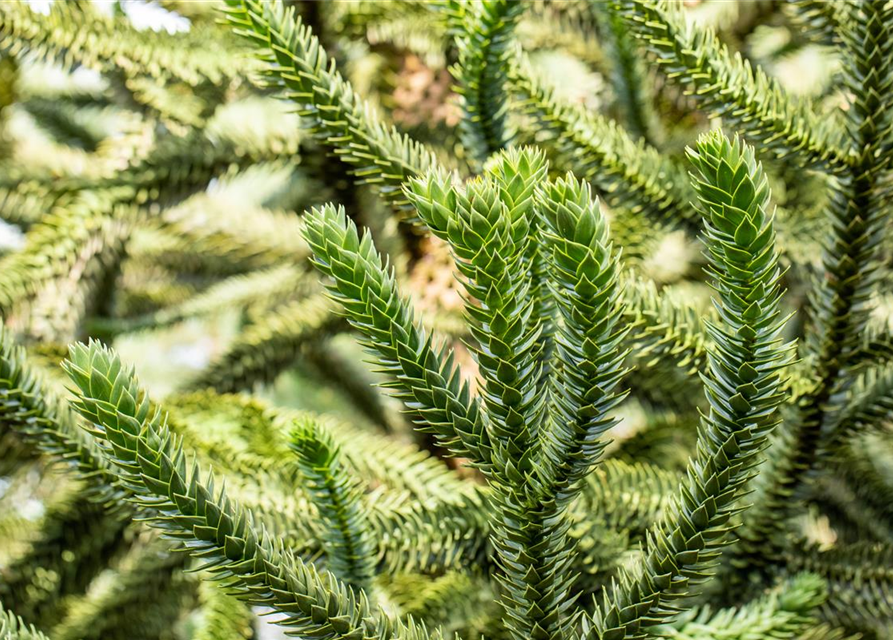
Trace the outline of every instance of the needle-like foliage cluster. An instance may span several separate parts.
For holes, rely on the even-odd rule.
[[[351,640],[882,640],[893,636],[893,250],[888,213],[893,123],[893,2],[886,0],[564,0],[351,1],[275,0],[10,2],[0,8],[0,640],[317,638]]]

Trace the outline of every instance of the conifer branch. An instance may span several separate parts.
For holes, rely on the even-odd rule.
[[[96,343],[75,345],[64,366],[78,392],[77,409],[91,424],[91,433],[103,443],[103,452],[114,464],[122,481],[134,492],[133,501],[166,536],[183,544],[191,556],[201,559],[205,569],[244,602],[270,607],[284,615],[280,623],[296,634],[333,638],[354,638],[359,635],[389,640],[422,640],[430,635],[412,623],[393,622],[328,572],[319,572],[294,555],[264,529],[258,529],[253,515],[228,497],[224,489],[217,490],[212,479],[205,484],[195,462],[189,463],[185,452],[166,426],[166,416],[151,408],[148,398],[131,372],[125,369],[117,355]]]
[[[893,617],[893,605],[888,594],[893,587],[893,572],[890,568],[893,557],[893,549],[888,544],[857,543],[822,551],[814,546],[802,545],[788,557],[792,570],[811,571],[828,582],[828,599],[822,610],[823,618],[832,621],[836,626],[880,629],[885,622],[889,625]]]
[[[893,262],[884,213],[893,165],[893,4],[891,0],[681,3],[677,0],[542,0],[297,2],[293,0],[217,0],[202,9],[174,0],[149,9],[126,3],[107,16],[85,0],[41,6],[9,0],[0,13],[0,217],[17,228],[0,231],[0,597],[5,607],[63,640],[140,636],[251,637],[256,608],[279,618],[292,635],[333,640],[420,640],[457,636],[539,640],[757,640],[749,636],[826,640],[893,634],[891,418],[893,406],[893,296],[880,277]],[[166,415],[112,351],[94,342],[73,347],[63,371],[64,341],[164,327],[220,315],[208,328],[230,325],[234,310],[241,326],[222,353],[166,401]],[[755,148],[715,130],[693,145],[691,181],[678,160],[683,144],[708,126],[739,130]],[[158,358],[146,333],[120,338],[139,347],[138,366],[153,374]],[[423,436],[407,433],[378,386],[390,389]],[[296,379],[254,395],[219,393],[271,382],[291,366]],[[183,28],[177,36],[145,29],[139,9]],[[360,336],[375,372],[342,343],[344,328]],[[32,633],[0,610],[0,635]],[[171,351],[160,385],[184,378]],[[405,277],[427,318],[399,290]],[[798,73],[815,55],[826,74]],[[59,393],[67,371],[76,403]],[[333,196],[344,203],[297,214]],[[690,241],[700,232],[706,249],[698,257]],[[769,184],[779,205],[777,218],[769,206]],[[756,152],[773,160],[764,173]]]
[[[692,197],[691,190],[682,171],[651,147],[634,139],[614,122],[579,106],[564,103],[536,77],[529,64],[523,61],[511,68],[510,87],[521,97],[524,110],[534,121],[539,131],[539,143],[553,150],[561,164],[560,169],[573,171],[577,178],[589,181],[610,206],[661,224],[693,228],[697,219],[688,204]]]
[[[826,455],[833,455],[837,447],[856,434],[872,429],[879,429],[886,424],[893,412],[893,366],[888,365],[869,369],[857,377],[851,388],[850,399],[835,418],[834,437],[824,447]]]
[[[304,344],[328,335],[337,329],[339,321],[329,301],[321,294],[315,294],[286,304],[266,314],[256,323],[248,326],[227,349],[204,370],[189,382],[188,388],[194,390],[210,387],[221,393],[234,392],[250,388],[259,383],[270,383],[299,357]]]
[[[793,0],[787,8],[795,24],[802,27],[806,36],[821,44],[831,46],[840,46],[842,42],[841,34],[847,20],[845,3],[838,0]]]
[[[152,313],[130,318],[100,319],[91,323],[91,328],[111,333],[125,333],[137,331],[162,329],[187,320],[205,317],[231,309],[240,309],[256,304],[281,300],[283,296],[295,293],[308,293],[311,288],[303,270],[289,264],[267,269],[261,269],[245,274],[241,274],[227,278],[179,304],[166,307]]]
[[[123,249],[123,240],[130,233],[130,225],[136,220],[136,213],[132,207],[121,203],[121,193],[99,191],[86,193],[75,202],[68,205],[65,210],[52,213],[31,229],[23,249],[0,259],[0,313],[7,317],[12,314],[14,306],[35,295],[49,282],[62,278],[71,278],[77,265],[85,263],[113,264]],[[85,284],[90,289],[96,286],[102,273],[90,268],[85,275],[93,276]]]
[[[540,196],[540,210],[552,293],[562,321],[557,330],[556,362],[552,382],[549,432],[542,434],[541,459],[538,466],[543,495],[555,500],[558,508],[564,508],[579,492],[582,481],[599,458],[606,444],[602,437],[618,421],[608,416],[626,395],[613,389],[626,372],[622,364],[627,354],[621,347],[627,333],[620,325],[623,314],[619,253],[613,249],[608,237],[607,223],[587,186],[569,175],[543,187]]]
[[[536,189],[545,177],[546,167],[542,156],[527,149],[502,153],[484,179],[468,183],[464,192],[453,188],[446,176],[429,175],[427,181],[414,180],[409,188],[420,215],[434,234],[449,242],[470,301],[466,306],[466,317],[476,343],[473,347],[481,372],[484,402],[494,446],[492,541],[497,551],[507,626],[514,638],[565,638],[570,631],[570,619],[562,605],[573,600],[570,591],[573,576],[563,559],[570,556],[569,520],[556,505],[554,493],[534,482],[541,453],[541,427],[549,394],[539,392],[542,344],[538,342],[544,318],[533,316],[534,275],[529,244],[537,237]]]
[[[817,462],[824,445],[835,438],[836,414],[854,381],[852,356],[858,351],[868,321],[871,286],[876,281],[880,243],[884,223],[882,178],[890,168],[890,158],[882,149],[888,148],[891,138],[891,123],[888,113],[877,97],[893,89],[893,65],[889,62],[893,47],[893,9],[883,2],[866,2],[852,5],[845,35],[848,51],[843,75],[855,98],[847,113],[849,141],[853,162],[836,176],[828,207],[830,230],[822,257],[825,276],[818,284],[811,301],[816,316],[807,348],[816,357],[815,386],[798,400],[798,416],[786,425],[773,452],[770,465],[758,485],[758,508],[742,532],[743,542],[735,551],[748,556],[757,567],[777,557],[779,529],[790,511],[790,497],[799,487],[804,476]]]
[[[476,486],[462,479],[438,459],[412,445],[396,442],[391,438],[330,419],[317,418],[335,440],[345,460],[370,484],[383,486],[397,493],[407,493],[420,502],[442,502],[459,504],[477,496]],[[289,414],[276,411],[276,423],[292,419]]]
[[[30,367],[27,361],[24,349],[16,344],[10,331],[0,326],[0,416],[5,426],[14,430],[45,453],[59,458],[78,471],[88,481],[95,492],[96,498],[110,505],[121,504],[120,495],[116,489],[115,478],[93,439],[79,428],[67,404],[63,403]]]
[[[669,362],[691,375],[703,369],[711,339],[701,326],[702,317],[711,322],[716,322],[717,316],[713,308],[703,311],[666,288],[659,293],[653,282],[638,278],[627,278],[624,287],[624,316],[629,327],[628,342],[631,346],[631,356],[642,367],[664,366]]]
[[[760,143],[780,158],[790,157],[805,167],[839,170],[850,163],[849,151],[839,145],[840,133],[810,110],[810,106],[787,95],[776,80],[770,78],[760,69],[755,70],[738,55],[733,56],[712,31],[687,22],[680,6],[665,0],[619,0],[617,4],[632,32],[644,41],[666,73],[674,81],[692,89],[691,95],[710,112],[723,118],[727,126],[740,128],[752,141]]]
[[[293,7],[285,8],[281,0],[227,0],[226,19],[236,31],[259,47],[258,57],[267,65],[266,75],[272,85],[282,90],[283,96],[302,105],[300,114],[307,119],[320,138],[341,159],[354,167],[353,172],[362,182],[374,185],[386,200],[401,212],[407,212],[407,202],[400,186],[411,177],[422,174],[438,164],[430,150],[379,121],[347,82],[339,74],[320,45],[318,40],[296,15]]]
[[[714,611],[707,607],[700,610],[693,609],[683,614],[670,625],[659,627],[660,636],[674,640],[745,640],[752,637],[777,638],[788,637],[799,638],[817,624],[817,609],[827,599],[827,589],[822,579],[815,574],[803,573],[787,580],[769,594],[739,607]]]
[[[258,207],[246,207],[221,220],[209,219],[207,209],[211,204],[196,198],[165,210],[155,221],[162,233],[150,235],[145,245],[133,243],[130,253],[170,267],[178,272],[210,271],[216,275],[241,274],[250,270],[275,267],[284,263],[297,264],[308,256],[309,252],[301,237],[301,220],[291,212],[273,211]]]
[[[311,342],[304,345],[298,367],[306,374],[336,390],[351,401],[352,405],[368,420],[385,432],[391,432],[398,428],[400,420],[389,407],[384,396],[376,385],[374,376],[363,363],[356,360],[352,353],[346,352],[339,347],[336,336],[321,343]]]
[[[672,501],[679,484],[677,474],[647,463],[629,463],[610,458],[603,461],[586,477],[578,502],[571,507],[572,512],[583,515],[586,519],[599,523],[608,530],[627,531],[635,537],[641,536],[658,521]]]
[[[473,161],[480,166],[492,154],[506,147],[513,138],[506,124],[507,100],[505,89],[510,52],[509,47],[514,27],[525,7],[524,3],[510,0],[484,0],[479,2],[470,3],[463,21],[463,28],[456,39],[459,61],[451,70],[458,85],[457,92],[462,98],[464,117],[459,126],[461,138]]]
[[[352,588],[371,594],[374,575],[374,559],[372,533],[366,521],[362,506],[362,495],[358,484],[341,462],[339,448],[328,435],[311,422],[305,421],[296,425],[292,433],[291,445],[297,456],[302,478],[308,492],[321,517],[323,528],[321,539],[327,562],[327,569]]]
[[[433,233],[449,243],[466,292],[474,302],[466,305],[466,316],[475,344],[471,345],[480,367],[484,388],[482,395],[494,448],[494,463],[499,474],[530,473],[535,456],[537,431],[544,405],[544,397],[535,391],[539,373],[541,319],[533,316],[532,279],[530,255],[531,230],[534,226],[534,198],[536,185],[543,179],[546,169],[543,156],[529,149],[502,154],[483,180],[469,182],[464,191],[453,188],[450,175],[429,174],[428,179],[411,181],[407,191],[422,219]]]
[[[129,76],[147,75],[157,78],[172,77],[194,86],[207,82],[216,83],[250,71],[252,66],[228,40],[221,38],[206,27],[197,27],[188,34],[174,34],[138,31],[128,20],[103,15],[88,5],[73,2],[53,3],[46,16],[34,11],[27,2],[17,0],[0,4],[0,48],[18,54],[25,52],[34,58],[55,60],[65,66],[81,65],[101,71],[119,69]]]
[[[765,177],[750,148],[736,140],[731,142],[718,130],[702,136],[689,155],[697,173],[693,177],[705,223],[710,275],[719,297],[716,303],[720,321],[707,327],[716,346],[708,353],[708,370],[703,376],[710,412],[703,416],[696,457],[691,461],[683,489],[663,521],[650,532],[642,563],[613,589],[605,593],[592,617],[584,620],[585,637],[594,639],[645,638],[649,627],[673,615],[673,600],[693,592],[714,567],[733,525],[731,519],[745,508],[737,502],[751,477],[769,435],[779,422],[777,407],[782,400],[782,371],[791,358],[791,346],[782,345],[781,332],[785,323],[779,311],[780,286],[772,216],[767,210],[769,193]]]
[[[411,410],[418,412],[425,422],[418,427],[435,434],[441,445],[451,450],[454,455],[467,456],[486,471],[491,462],[489,439],[478,400],[472,397],[449,351],[445,347],[437,348],[418,323],[408,301],[397,292],[393,269],[386,269],[368,234],[359,235],[355,225],[347,219],[343,210],[328,205],[305,214],[305,237],[314,255],[314,265],[331,280],[328,285],[331,296],[340,303],[349,322],[363,337],[368,348],[378,354],[378,363],[383,371],[394,378],[389,385]]]
[[[612,110],[621,121],[634,139],[642,139],[646,144],[654,145],[658,142],[656,132],[657,123],[648,91],[648,86],[638,45],[630,35],[624,22],[618,13],[617,7],[610,2],[593,1],[591,11],[598,25],[602,43],[602,48],[608,61],[612,87],[614,96]]]

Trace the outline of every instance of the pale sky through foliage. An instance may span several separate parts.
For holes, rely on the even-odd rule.
[[[123,10],[131,20],[137,29],[151,29],[157,31],[165,30],[170,33],[189,31],[189,23],[188,19],[168,11],[163,8],[155,2],[145,2],[141,0],[125,0],[120,3]],[[39,13],[48,14],[54,0],[27,0],[33,10]],[[115,4],[114,0],[93,0],[93,4],[102,10],[111,11]]]

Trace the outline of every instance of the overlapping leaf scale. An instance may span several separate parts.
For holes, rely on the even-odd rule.
[[[358,596],[329,572],[320,572],[297,557],[264,529],[257,527],[252,513],[227,497],[225,489],[216,489],[212,478],[205,484],[195,463],[190,464],[181,446],[166,426],[166,417],[151,407],[147,395],[131,372],[125,369],[116,354],[96,343],[74,345],[64,366],[77,389],[77,409],[91,424],[91,433],[102,442],[103,454],[114,464],[122,482],[133,491],[134,502],[168,538],[179,541],[191,556],[201,559],[203,566],[243,601],[272,608],[284,616],[279,624],[288,628],[288,634],[357,640],[363,638],[422,640],[431,636],[422,628],[389,620],[380,610],[371,606],[362,594]]]
[[[791,360],[791,346],[782,344],[781,332],[784,322],[779,310],[779,278],[772,217],[767,208],[769,193],[764,174],[751,149],[715,131],[701,137],[689,155],[696,170],[693,182],[701,203],[710,273],[717,295],[718,322],[707,326],[715,345],[708,354],[708,368],[703,378],[710,411],[703,417],[696,455],[691,461],[682,490],[661,523],[650,532],[643,561],[602,597],[593,616],[585,618],[585,637],[602,640],[647,637],[647,628],[675,614],[675,598],[692,593],[710,574],[728,540],[732,517],[745,508],[738,503],[771,433],[780,420],[776,409],[782,400],[783,368]]]
[[[725,124],[747,134],[748,139],[781,157],[790,157],[803,166],[833,170],[841,169],[851,162],[846,148],[840,145],[840,132],[835,130],[832,123],[812,112],[809,105],[786,94],[776,79],[769,78],[760,68],[755,69],[738,54],[732,55],[726,46],[721,44],[712,30],[693,24],[684,17],[682,6],[669,0],[612,0],[617,3],[632,32],[646,43],[665,73],[674,81],[691,88],[693,97],[712,113],[723,117]]]
[[[872,287],[878,280],[878,253],[886,221],[884,177],[890,170],[890,156],[887,152],[893,132],[890,113],[881,97],[893,90],[893,8],[881,1],[849,4],[847,27],[842,33],[845,44],[844,80],[854,97],[847,114],[850,163],[835,175],[828,207],[830,229],[822,254],[823,277],[811,291],[814,322],[807,344],[807,352],[815,357],[814,385],[798,399],[798,414],[784,425],[769,466],[759,482],[759,504],[744,531],[749,543],[741,547],[758,567],[777,555],[780,528],[791,508],[790,496],[801,489],[802,479],[822,458],[822,452],[837,436],[837,415],[856,376],[852,375],[862,363],[859,354],[869,316]]]
[[[544,405],[544,396],[537,393],[536,384],[539,379],[539,364],[541,319],[533,316],[531,264],[529,260],[535,189],[546,170],[542,155],[529,149],[502,154],[485,176],[469,182],[463,190],[452,186],[453,176],[432,172],[425,178],[411,181],[407,191],[422,219],[435,235],[449,243],[469,301],[465,309],[473,341],[471,345],[481,371],[482,395],[494,448],[494,462],[507,486],[532,470],[536,433]]]
[[[260,48],[259,56],[267,65],[266,74],[272,84],[282,90],[283,96],[302,105],[301,112],[325,143],[343,160],[352,165],[357,178],[376,187],[386,200],[403,213],[411,212],[401,187],[408,179],[437,166],[437,161],[430,150],[380,121],[336,70],[318,40],[296,15],[293,7],[286,8],[281,0],[227,0],[226,16],[230,25]]]
[[[550,429],[542,434],[540,477],[542,494],[562,509],[578,494],[582,482],[607,445],[602,436],[618,421],[608,415],[626,396],[615,387],[627,371],[622,364],[628,352],[621,347],[628,331],[621,326],[623,312],[620,256],[610,243],[606,221],[586,184],[569,175],[542,187],[539,202],[545,242],[550,286],[562,322],[558,324],[550,409]]]
[[[841,29],[847,19],[845,3],[838,0],[792,0],[786,8],[794,23],[803,29],[804,34],[816,42],[828,46],[839,46],[841,42]]]
[[[886,221],[885,206],[887,195],[884,179],[891,167],[890,157],[885,151],[893,138],[893,117],[880,96],[887,95],[893,87],[893,10],[881,1],[855,4],[850,12],[850,28],[844,31],[846,50],[843,79],[854,97],[847,115],[849,142],[855,159],[848,171],[840,174],[832,185],[828,211],[830,231],[824,242],[822,264],[825,277],[816,284],[811,301],[815,310],[816,326],[809,347],[818,357],[818,375],[823,381],[817,393],[817,404],[822,406],[831,393],[845,390],[846,382],[838,379],[845,376],[850,355],[860,346],[868,321],[872,286],[877,283],[881,242]]]
[[[471,3],[463,21],[463,28],[456,39],[459,61],[451,70],[457,84],[457,93],[461,96],[464,116],[459,125],[461,140],[475,162],[481,164],[492,154],[507,146],[512,138],[506,122],[508,103],[505,87],[510,53],[509,47],[515,25],[525,8],[525,3],[508,0],[484,0],[480,2]]]
[[[374,539],[366,518],[361,488],[358,481],[342,462],[339,447],[326,432],[310,421],[304,421],[296,424],[292,432],[291,445],[297,456],[303,484],[319,514],[322,526],[321,538],[326,558],[327,569],[351,587],[371,595],[375,569]]]
[[[544,318],[533,315],[538,296],[549,295],[544,291],[532,292],[536,275],[530,245],[537,237],[536,189],[545,177],[546,167],[541,154],[526,149],[502,153],[483,176],[459,188],[453,185],[451,176],[432,173],[425,178],[412,181],[408,189],[421,218],[435,234],[449,243],[467,294],[466,315],[474,341],[472,345],[481,373],[482,394],[494,447],[492,495],[491,540],[497,552],[498,577],[504,588],[503,602],[508,629],[516,638],[557,638],[569,632],[570,583],[570,518],[560,517],[552,497],[536,483],[540,430],[547,422],[544,411],[549,394],[541,391],[543,343],[539,340]]]
[[[328,285],[330,294],[342,307],[346,318],[363,337],[367,347],[377,355],[380,368],[394,379],[388,385],[410,410],[418,413],[424,421],[419,428],[435,434],[441,443],[456,455],[468,457],[487,472],[492,454],[479,399],[473,398],[448,348],[437,346],[415,319],[411,304],[398,293],[393,270],[385,267],[368,234],[359,235],[355,225],[348,220],[343,209],[327,205],[305,214],[305,237],[313,252],[315,266],[331,280]]]

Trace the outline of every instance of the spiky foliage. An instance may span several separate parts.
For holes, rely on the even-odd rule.
[[[458,84],[457,91],[462,97],[463,118],[460,125],[462,141],[474,162],[481,163],[493,153],[505,147],[512,137],[506,125],[508,103],[505,89],[510,40],[514,25],[524,9],[523,3],[506,0],[486,0],[471,4],[462,19],[462,28],[457,30],[456,47],[458,51],[459,60],[452,72]]]
[[[332,328],[336,321],[326,300],[316,295],[287,304],[270,312],[268,316],[248,327],[231,347],[190,383],[194,389],[209,387],[221,392],[230,392],[249,388],[257,382],[270,382],[286,367],[294,361],[303,343],[322,339]]]
[[[309,632],[331,637],[350,637],[360,633],[380,638],[424,638],[429,636],[415,625],[391,624],[380,610],[371,607],[362,593],[356,597],[332,573],[316,571],[264,530],[256,527],[252,513],[227,497],[225,489],[216,489],[212,478],[205,484],[195,463],[187,461],[186,454],[168,428],[164,416],[151,408],[147,394],[115,355],[97,344],[75,346],[65,367],[80,390],[76,407],[93,424],[91,431],[104,447],[103,452],[120,470],[122,479],[134,492],[134,500],[151,514],[154,524],[173,540],[180,541],[193,557],[202,558],[203,566],[240,598],[254,604],[272,606],[287,617],[283,622],[297,635]]]
[[[362,496],[357,483],[342,466],[339,450],[332,440],[314,424],[306,422],[297,426],[292,435],[292,445],[298,457],[301,476],[319,513],[323,528],[322,539],[328,570],[355,589],[371,593],[374,573],[371,531],[363,513]]]
[[[227,18],[237,31],[261,47],[261,59],[268,63],[267,76],[270,82],[284,91],[285,95],[303,106],[301,113],[310,121],[322,140],[346,162],[354,166],[354,172],[363,181],[375,185],[399,209],[405,205],[400,186],[406,179],[437,165],[431,152],[377,119],[362,102],[353,89],[329,63],[328,57],[315,36],[296,16],[294,7],[286,9],[281,2],[267,3],[256,0],[234,0],[228,3]]]
[[[769,191],[761,167],[756,163],[752,151],[718,133],[702,137],[690,155],[696,171],[693,183],[698,193],[706,228],[705,237],[720,321],[708,326],[717,344],[708,354],[708,370],[702,375],[710,411],[703,416],[697,454],[689,464],[685,489],[670,511],[671,515],[652,532],[641,572],[630,574],[618,587],[615,602],[606,598],[597,610],[587,634],[592,638],[645,637],[642,629],[672,614],[671,601],[701,583],[727,541],[730,519],[743,508],[738,501],[772,429],[778,424],[777,407],[782,400],[780,372],[790,357],[790,348],[781,343],[782,320],[779,309],[779,277],[771,213],[767,209]]]
[[[617,300],[616,274],[601,214],[578,183],[558,184],[554,193],[536,196],[546,170],[541,157],[527,151],[502,156],[484,181],[469,184],[465,193],[454,191],[443,177],[413,183],[412,193],[421,217],[435,233],[450,243],[468,293],[478,304],[466,307],[484,387],[484,401],[493,442],[495,501],[498,511],[493,539],[500,553],[507,596],[504,601],[511,631],[518,637],[559,637],[568,632],[569,621],[560,604],[568,599],[572,577],[560,559],[569,549],[567,534],[569,521],[561,517],[580,482],[601,451],[596,441],[611,425],[605,412],[620,399],[609,392],[621,374],[619,363],[623,355],[613,349],[621,338],[610,320]],[[527,259],[529,245],[540,237],[546,241],[547,275],[559,291],[578,290],[579,296],[557,305],[565,323],[558,331],[555,378],[570,377],[554,392],[556,417],[544,424],[550,390],[537,387],[541,344],[538,340],[544,318],[533,316],[533,262]],[[605,269],[583,277],[583,265]],[[568,229],[578,229],[572,241],[562,240]],[[519,479],[530,477],[530,485]]]
[[[33,625],[27,625],[19,618],[10,611],[5,611],[0,604],[0,637],[4,640],[45,640],[46,636],[35,628]]]
[[[220,40],[214,50],[204,46],[198,55],[182,56],[182,47],[171,44],[176,35],[153,36],[138,31],[128,21],[107,18],[80,3],[60,3],[52,6],[46,18],[39,16],[24,3],[4,3],[2,8],[3,24],[2,36],[4,48],[26,49],[29,55],[42,58],[54,58],[66,66],[82,65],[99,69],[111,67],[120,69],[129,75],[137,76],[146,74],[157,77],[172,77],[196,85],[204,81],[219,82],[222,78],[240,71],[239,61],[244,59],[236,55],[230,41]],[[207,46],[207,40],[199,32],[190,36]]]
[[[838,132],[821,122],[807,105],[786,95],[774,79],[769,78],[761,69],[754,70],[740,55],[734,55],[708,30],[702,30],[687,22],[678,5],[664,0],[630,0],[618,3],[633,32],[647,43],[668,75],[692,88],[692,94],[708,108],[748,134],[749,138],[764,145],[779,156],[796,158],[805,166],[815,166],[833,169],[848,163],[847,150],[839,147]]]
[[[658,141],[659,135],[656,131],[657,121],[647,91],[647,78],[637,44],[628,34],[622,19],[618,13],[616,5],[607,2],[593,5],[594,13],[599,25],[599,30],[604,49],[610,61],[611,83],[614,95],[612,109],[615,119],[625,124],[625,128],[634,136],[652,144]]]
[[[392,384],[424,419],[426,428],[435,434],[442,445],[451,449],[457,455],[467,455],[482,466],[488,464],[489,450],[478,400],[471,400],[467,386],[453,362],[453,355],[445,348],[437,348],[417,322],[408,301],[397,292],[393,271],[386,270],[381,257],[375,250],[369,234],[360,237],[355,226],[349,225],[343,210],[328,206],[320,210],[314,210],[306,217],[305,236],[314,253],[315,265],[332,279],[328,290],[343,306],[347,319],[364,337],[368,346],[379,355],[381,368],[393,378]],[[366,285],[361,289],[354,280],[355,276]]]
[[[889,115],[876,97],[889,90],[893,77],[887,57],[889,46],[887,36],[893,28],[893,14],[884,3],[871,2],[850,7],[848,26],[843,32],[846,53],[845,78],[854,92],[853,104],[848,112],[847,142],[850,148],[850,163],[836,178],[828,205],[829,229],[823,254],[823,269],[826,275],[813,291],[812,302],[814,328],[809,337],[809,355],[815,358],[815,383],[799,400],[798,412],[782,435],[772,469],[759,489],[764,494],[759,515],[745,531],[743,553],[760,550],[752,555],[757,566],[765,555],[765,542],[776,540],[780,525],[777,508],[786,509],[785,501],[799,489],[805,473],[812,471],[825,448],[838,444],[837,436],[840,426],[836,414],[842,410],[847,393],[856,380],[848,360],[859,348],[867,323],[870,297],[878,266],[877,262],[883,222],[879,199],[883,190],[878,182],[888,169],[888,160],[875,152],[889,142]]]
[[[6,2],[0,9],[0,537],[0,602],[51,638],[266,638],[268,623],[304,638],[722,638],[748,640],[881,640],[893,630],[889,560],[893,537],[891,416],[890,245],[884,208],[889,183],[890,3],[633,0],[370,2],[225,1],[98,4],[79,0],[49,3]],[[28,638],[37,632],[0,613],[0,628]]]
[[[708,608],[699,611],[694,610],[679,617],[672,626],[662,630],[664,637],[680,640],[743,640],[749,637],[763,637],[770,638],[799,637],[815,625],[815,610],[826,598],[826,588],[821,578],[813,574],[805,573],[784,582],[771,594],[741,608],[713,611]]]
[[[102,499],[112,502],[117,498],[107,467],[103,462],[95,443],[79,429],[67,403],[63,403],[29,365],[23,348],[15,343],[10,331],[0,328],[0,404],[4,430],[11,430],[30,444],[66,462],[75,468],[91,481],[91,487]]]
[[[554,90],[537,78],[523,63],[512,75],[512,88],[523,97],[522,104],[538,125],[538,137],[548,136],[543,141],[547,148],[553,148],[561,163],[580,177],[592,182],[604,196],[611,206],[650,218],[661,223],[682,224],[693,215],[688,205],[689,191],[683,174],[674,164],[643,142],[637,141],[617,123],[598,114],[589,113],[578,105],[568,104],[554,96]]]

